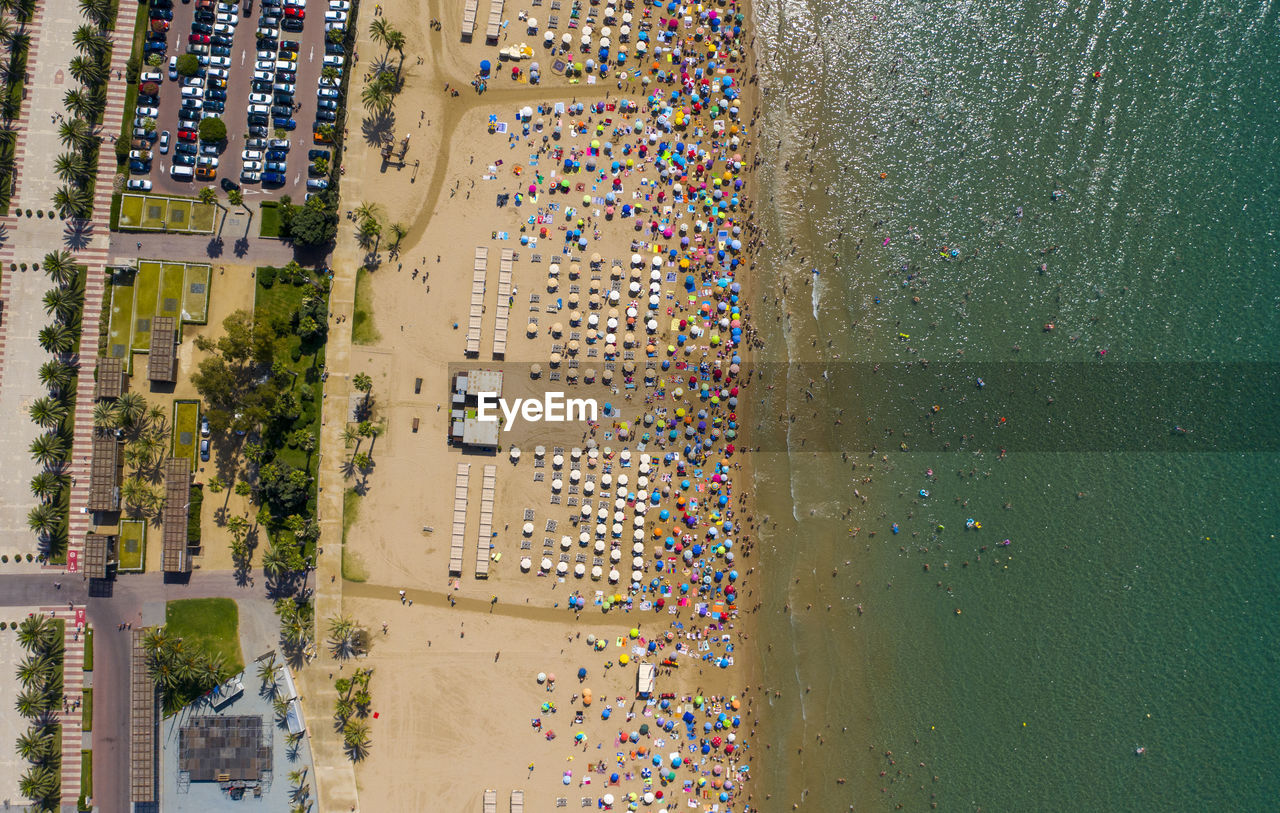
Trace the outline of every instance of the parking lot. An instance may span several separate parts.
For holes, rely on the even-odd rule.
[[[326,52],[326,17],[346,17],[341,0],[265,0],[249,0],[238,5],[210,0],[153,0],[149,13],[162,19],[170,15],[163,67],[144,67],[140,84],[151,78],[161,87],[155,104],[140,94],[138,114],[155,113],[155,139],[149,163],[132,159],[130,180],[148,179],[153,193],[193,195],[206,183],[239,184],[248,199],[259,195],[274,199],[286,193],[299,201],[324,178],[311,172],[310,151],[329,147],[313,142],[313,126],[319,116],[336,116],[337,78],[323,100],[316,96],[326,58],[342,71],[345,55]],[[204,144],[194,137],[202,117],[218,115],[226,125],[227,139],[223,145]],[[203,64],[195,77],[178,76],[174,59],[185,53],[196,53]],[[330,27],[343,24],[331,18]],[[329,52],[342,47],[328,45]]]

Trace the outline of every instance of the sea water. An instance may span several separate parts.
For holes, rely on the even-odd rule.
[[[929,809],[956,810],[1271,810],[1280,796],[1280,751],[1278,516],[1280,309],[1280,171],[1280,27],[1273,3],[902,2],[764,0],[754,8],[762,93],[758,218],[767,232],[758,261],[754,322],[766,339],[758,398],[757,508],[768,517],[756,563],[761,574],[747,603],[762,602],[758,648],[767,695],[752,767],[759,810]]]

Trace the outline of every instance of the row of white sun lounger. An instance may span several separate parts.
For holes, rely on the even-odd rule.
[[[494,500],[496,481],[496,465],[489,464],[484,467],[483,473],[480,517],[479,538],[476,559],[476,578],[487,578],[489,573],[490,556],[493,522]]]
[[[478,9],[478,0],[466,0],[464,7],[464,11],[462,29],[462,36],[467,39],[473,37]]]
[[[500,264],[498,286],[498,302],[497,306],[493,348],[494,358],[503,357],[505,354],[509,322],[509,302],[512,292],[512,265],[514,253],[511,249],[503,249]]]
[[[497,813],[497,791],[488,788],[484,793],[483,806],[484,813]],[[522,790],[512,790],[510,800],[510,809],[511,813],[523,813],[524,795]]]
[[[471,356],[478,355],[479,349],[482,317],[484,306],[484,296],[486,284],[487,256],[488,248],[481,246],[476,248],[473,272],[473,282],[468,327],[466,338],[466,355]]]
[[[451,575],[461,575],[463,564],[463,553],[467,513],[467,499],[469,483],[469,463],[458,463],[456,475],[449,571]]]
[[[486,35],[487,40],[496,41],[500,33],[504,0],[491,0]]]

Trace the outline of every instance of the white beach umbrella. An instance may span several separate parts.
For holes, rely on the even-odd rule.
[[[534,526],[532,522],[525,522],[522,527],[522,531],[525,536],[530,536],[534,530]]]
[[[609,573],[609,583],[615,583],[619,580],[620,576],[619,572],[615,569],[611,569]],[[611,802],[606,802],[606,804],[611,804]]]
[[[563,483],[560,478],[556,478],[552,480],[551,485],[553,492],[558,492],[563,488]]]
[[[531,569],[532,565],[532,560],[528,557],[523,557],[520,561],[520,567],[523,572],[527,572]]]
[[[567,535],[562,535],[560,542],[561,548],[566,551],[570,549],[573,543],[573,541],[571,537]]]
[[[556,564],[556,569],[558,574],[562,575],[566,574],[569,568],[568,563],[563,561]]]
[[[602,566],[596,565],[591,568],[591,578],[594,580],[599,580],[602,576],[603,571]]]
[[[580,511],[582,517],[587,518],[591,516],[592,511],[590,505],[584,503],[581,507]]]
[[[541,561],[541,570],[545,572],[545,571],[549,571],[552,567],[552,559],[545,557]]]
[[[585,575],[586,567],[584,563],[578,563],[575,565],[574,572],[576,577],[581,578]]]
[[[618,563],[621,559],[622,553],[618,548],[611,549],[609,557],[611,562]]]

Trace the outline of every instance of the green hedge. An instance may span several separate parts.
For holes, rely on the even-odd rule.
[[[189,501],[189,514],[187,534],[188,544],[199,543],[201,536],[201,510],[203,499],[203,485],[191,485]]]

